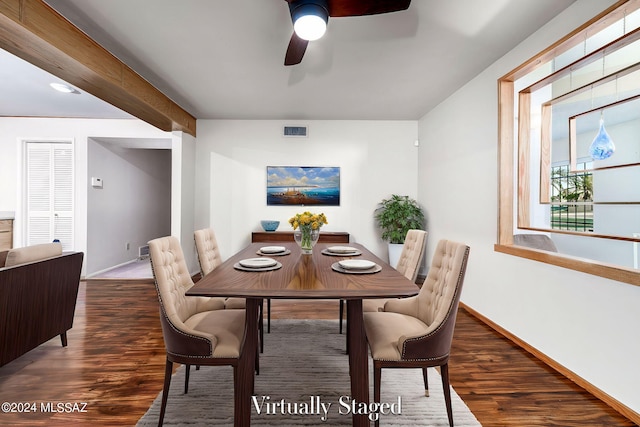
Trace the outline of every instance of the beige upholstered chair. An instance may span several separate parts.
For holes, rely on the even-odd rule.
[[[453,426],[448,369],[448,362],[458,306],[468,259],[469,247],[463,244],[442,239],[438,244],[426,279],[418,295],[410,298],[389,300],[381,312],[364,312],[364,323],[366,334],[374,364],[374,402],[380,402],[381,372],[382,368],[422,368],[425,387],[425,395],[428,396],[427,368],[440,366],[446,407],[450,426]]]
[[[423,259],[427,234],[424,230],[413,229],[408,231],[405,239],[403,248],[397,265],[395,268],[408,279],[415,282]]]
[[[222,264],[222,260],[218,243],[213,229],[209,228],[197,230],[194,233],[195,244],[201,271],[203,277]],[[244,309],[246,306],[246,300],[243,298],[225,298],[225,308],[230,309]],[[262,304],[260,304],[259,323],[260,344],[261,352],[263,351],[263,338]]]
[[[415,283],[423,259],[426,244],[427,232],[422,230],[412,229],[407,232],[403,248],[396,267],[396,270],[402,274],[408,279]],[[363,301],[363,311],[378,311],[382,309],[387,300],[383,299],[369,299]]]
[[[192,297],[184,294],[193,284],[180,245],[176,237],[171,236],[151,240],[149,244],[151,263],[160,304],[160,318],[166,350],[166,360],[165,377],[159,422],[161,426],[163,422],[174,362],[187,365],[185,393],[188,385],[188,369],[190,365],[230,365],[234,367],[234,387],[237,387],[237,367],[244,337],[245,311],[241,309],[225,310],[223,298]]]
[[[220,251],[214,231],[210,228],[205,228],[207,229],[196,230],[194,234],[195,243],[202,276],[204,276],[212,271],[219,266],[222,262]],[[246,303],[245,298],[227,298],[225,301],[225,308],[230,308],[234,309],[239,308],[245,309]]]
[[[223,262],[221,256],[219,246],[214,231],[210,228],[206,228],[204,229],[196,230],[194,233],[194,238],[201,270],[203,276],[214,270],[216,268]]]
[[[427,232],[423,230],[411,229],[407,233],[397,266],[395,266],[396,270],[402,274],[408,279],[415,283],[424,255],[426,243]],[[363,311],[378,311],[382,309],[387,299],[370,299],[363,301]],[[344,301],[340,300],[340,333],[342,333],[342,325]]]
[[[215,233],[210,227],[204,229],[196,230],[194,234],[195,242],[202,276],[204,276],[213,270],[223,262],[221,256]],[[228,308],[245,308],[246,302],[244,298],[227,298],[225,305]],[[260,304],[260,321],[259,326],[260,330],[261,350],[263,346],[263,335],[262,304]],[[270,299],[268,299],[268,328],[270,332]]]

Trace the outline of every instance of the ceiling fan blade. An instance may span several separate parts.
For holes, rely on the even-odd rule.
[[[329,14],[330,17],[342,17],[372,15],[389,13],[404,10],[410,6],[411,0],[323,0],[323,9],[328,4]],[[284,66],[296,65],[301,62],[307,47],[309,41],[299,38],[294,31],[290,40],[285,57]],[[313,0],[285,0],[289,5],[292,15],[295,6],[306,6],[307,2],[314,3]],[[297,1],[301,4],[296,5]]]
[[[284,64],[286,66],[295,65],[301,62],[309,42],[297,36],[294,31],[291,38],[286,52]]]
[[[388,13],[404,10],[408,8],[412,0],[329,0],[329,15],[332,17],[339,17],[358,16],[379,14]]]

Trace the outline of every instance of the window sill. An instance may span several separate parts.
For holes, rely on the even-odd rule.
[[[633,269],[595,261],[555,253],[546,251],[533,249],[521,246],[513,245],[506,245],[494,244],[494,251],[503,253],[533,260],[598,276],[634,285],[640,286],[640,270]]]

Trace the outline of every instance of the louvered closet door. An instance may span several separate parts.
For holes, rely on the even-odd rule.
[[[27,146],[27,164],[25,169],[27,173],[27,209],[28,213],[27,228],[27,245],[51,242],[55,239],[60,240],[64,250],[73,250],[73,145],[69,143],[45,143],[29,142]]]

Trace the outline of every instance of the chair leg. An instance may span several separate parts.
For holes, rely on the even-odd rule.
[[[190,366],[192,365],[186,364],[185,367],[185,379],[184,390],[184,394],[188,394],[188,390],[190,374]]]
[[[259,375],[260,371],[259,362],[259,354],[260,354],[258,350],[256,348],[255,359],[255,371],[256,375]]]
[[[255,371],[256,375],[259,375],[259,356],[264,350],[264,346],[263,323],[263,299],[260,299],[258,306],[258,333],[259,331],[258,338],[258,345],[256,346],[255,361]]]
[[[350,324],[348,320],[348,304],[345,311],[347,312],[346,315],[347,320],[346,323],[346,334],[347,338],[346,353],[349,354],[349,344],[350,328]]]
[[[271,299],[267,299],[267,333],[270,333],[270,329],[271,313]]]
[[[427,373],[428,368],[424,367],[426,368],[422,368],[423,372],[423,376],[425,392],[425,396],[428,397],[429,397],[428,375],[428,371]]]
[[[343,332],[343,320],[344,304],[344,300],[340,299],[339,304],[339,333],[342,334]]]
[[[167,357],[165,369],[165,374],[161,404],[158,427],[162,427],[169,392],[172,373],[172,367],[173,363]]]
[[[264,329],[263,308],[263,304],[262,299],[259,306],[259,312],[258,325],[259,329],[260,349],[260,353],[264,353]]]
[[[374,378],[373,380],[374,382],[373,386],[374,390],[374,402],[379,404],[381,397],[381,373],[382,369],[380,365],[378,365],[374,360],[374,370],[373,368]],[[379,427],[379,418],[375,422],[375,427]]]
[[[448,363],[446,363],[441,366],[441,370],[442,382],[447,412],[450,427],[453,427],[453,420],[451,399],[448,369]]]

